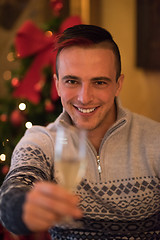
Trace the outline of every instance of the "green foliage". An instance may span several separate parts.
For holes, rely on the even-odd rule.
[[[30,66],[33,61],[35,56],[31,56],[26,58],[20,59],[16,58],[14,46],[10,50],[14,52],[15,61],[17,62],[19,67],[11,71],[12,79],[6,82],[6,86],[8,93],[6,97],[0,99],[0,155],[4,153],[6,157],[6,161],[2,161],[1,157],[0,158],[0,186],[6,174],[8,166],[10,166],[10,162],[12,153],[16,145],[21,138],[24,134],[26,130],[25,123],[29,121],[34,125],[40,125],[45,126],[49,123],[55,120],[62,110],[60,99],[53,101],[51,98],[51,89],[53,73],[51,67],[49,66],[43,70],[43,75],[45,75],[46,81],[42,87],[40,91],[40,101],[37,105],[25,99],[18,98],[14,98],[12,95],[14,90],[14,87],[11,80],[15,77],[21,81],[25,75]],[[58,18],[54,19],[44,27],[46,31],[54,29],[57,30],[62,20]],[[18,105],[23,102],[27,106],[24,111],[20,111]]]

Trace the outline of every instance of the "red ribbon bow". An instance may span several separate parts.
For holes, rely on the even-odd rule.
[[[15,42],[15,47],[19,57],[24,58],[29,56],[36,55],[29,69],[24,77],[20,82],[19,86],[17,87],[13,93],[13,97],[24,98],[36,104],[40,102],[40,93],[36,86],[40,81],[44,81],[45,76],[43,74],[43,69],[48,66],[51,66],[54,73],[56,57],[56,51],[53,51],[55,40],[57,34],[53,34],[48,36],[31,21],[27,20],[18,31],[16,35]],[[66,19],[60,26],[59,33],[61,33],[67,28],[82,22],[78,16],[73,16]],[[54,81],[52,81],[51,93],[51,97],[54,101],[58,99],[58,95],[56,90]]]

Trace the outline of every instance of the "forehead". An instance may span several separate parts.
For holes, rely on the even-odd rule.
[[[62,67],[62,63],[68,64],[71,63],[79,63],[80,65],[80,61],[85,62],[85,64],[94,63],[102,61],[108,61],[116,63],[115,62],[115,57],[113,52],[111,48],[103,44],[94,44],[96,45],[86,46],[70,46],[62,49],[60,53],[58,54],[57,61],[58,66]]]
[[[63,49],[60,53],[58,59],[58,73],[60,77],[61,77],[67,74],[86,77],[93,77],[102,75],[112,78],[110,77],[115,77],[116,73],[115,57],[112,50],[110,49],[99,46],[95,47],[89,47],[71,46],[73,47],[68,47]]]

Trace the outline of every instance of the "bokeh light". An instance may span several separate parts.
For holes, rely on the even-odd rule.
[[[29,129],[32,127],[32,123],[30,122],[26,122],[25,126],[28,130]]]
[[[19,109],[22,111],[24,111],[26,108],[26,104],[24,103],[20,103],[19,105]]]

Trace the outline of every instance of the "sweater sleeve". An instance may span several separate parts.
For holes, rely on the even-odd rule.
[[[0,203],[1,219],[2,223],[5,227],[7,229],[11,232],[15,233],[16,234],[24,234],[22,235],[28,234],[30,233],[29,229],[26,227],[22,220],[22,207],[24,202],[25,196],[25,192],[21,191],[18,189],[14,188],[7,193],[8,194],[3,195],[3,196]],[[2,193],[4,189],[8,183],[7,183],[8,182],[4,183],[1,189],[1,191]]]
[[[16,234],[26,234],[30,233],[29,229],[24,225],[22,218],[22,210],[25,199],[26,192],[30,190],[33,186],[36,181],[53,181],[53,160],[50,153],[49,149],[51,149],[50,141],[47,140],[45,134],[38,132],[38,134],[30,132],[32,134],[27,134],[20,142],[15,149],[12,157],[10,170],[5,179],[1,187],[0,192],[0,217],[1,221],[5,228],[12,232]]]

